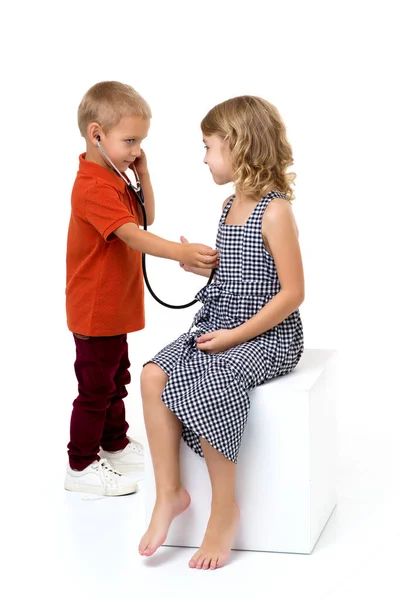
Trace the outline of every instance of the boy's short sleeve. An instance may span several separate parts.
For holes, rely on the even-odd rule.
[[[121,196],[115,188],[106,184],[97,182],[87,190],[84,209],[84,218],[101,234],[105,241],[110,242],[118,238],[113,233],[117,228],[124,224],[129,222],[136,223],[135,218],[124,203]]]

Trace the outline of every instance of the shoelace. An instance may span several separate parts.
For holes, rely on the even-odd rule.
[[[100,478],[104,487],[105,491],[110,487],[115,487],[117,484],[117,478],[122,476],[122,474],[114,470],[111,466],[107,459],[101,459],[95,467],[92,467],[96,470],[98,470]]]

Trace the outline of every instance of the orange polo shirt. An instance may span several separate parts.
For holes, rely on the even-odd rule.
[[[144,329],[144,291],[142,267],[142,253],[132,249],[118,238],[113,232],[122,225],[129,222],[139,225],[136,201],[124,182],[118,175],[95,163],[85,160],[85,153],[79,157],[79,169],[72,191],[70,219],[67,244],[67,258],[66,307],[68,328],[75,333],[90,336],[111,336]]]

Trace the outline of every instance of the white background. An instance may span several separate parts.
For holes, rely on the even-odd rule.
[[[64,304],[66,239],[71,189],[84,143],[76,124],[76,110],[85,91],[97,81],[114,79],[133,85],[148,101],[154,113],[149,138],[144,142],[156,197],[156,220],[150,231],[177,242],[181,233],[190,240],[213,245],[222,202],[232,190],[216,186],[204,164],[199,121],[214,104],[239,94],[261,95],[276,105],[283,117],[294,153],[297,178],[294,212],[299,226],[306,281],[306,300],[301,308],[307,348],[338,348],[341,359],[339,413],[340,457],[345,469],[356,455],[367,478],[371,465],[362,460],[363,448],[384,448],[380,457],[395,489],[394,474],[398,472],[399,387],[398,248],[398,160],[399,156],[398,29],[395,18],[395,2],[237,1],[168,2],[82,1],[63,2],[19,2],[2,9],[0,42],[2,66],[1,119],[2,217],[1,255],[2,265],[1,328],[3,341],[1,388],[2,401],[1,446],[7,477],[2,484],[13,508],[5,512],[17,557],[21,547],[13,534],[32,497],[38,497],[53,486],[62,487],[72,401],[76,394],[73,339],[66,327]],[[146,330],[130,335],[132,378],[126,410],[133,434],[144,435],[138,385],[141,364],[188,327],[196,308],[175,312],[159,306],[146,295]],[[167,302],[188,302],[206,280],[183,272],[176,263],[150,258],[147,267],[156,292]]]

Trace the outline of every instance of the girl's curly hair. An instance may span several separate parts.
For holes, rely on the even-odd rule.
[[[232,154],[232,163],[234,171],[234,182],[236,189],[247,195],[264,197],[270,190],[277,190],[285,194],[291,202],[295,197],[292,187],[296,174],[285,172],[293,163],[292,149],[286,137],[286,128],[276,107],[262,98],[253,96],[238,96],[230,99],[217,105],[211,109],[201,122],[201,128],[204,135],[217,134],[229,144],[229,148]]]

